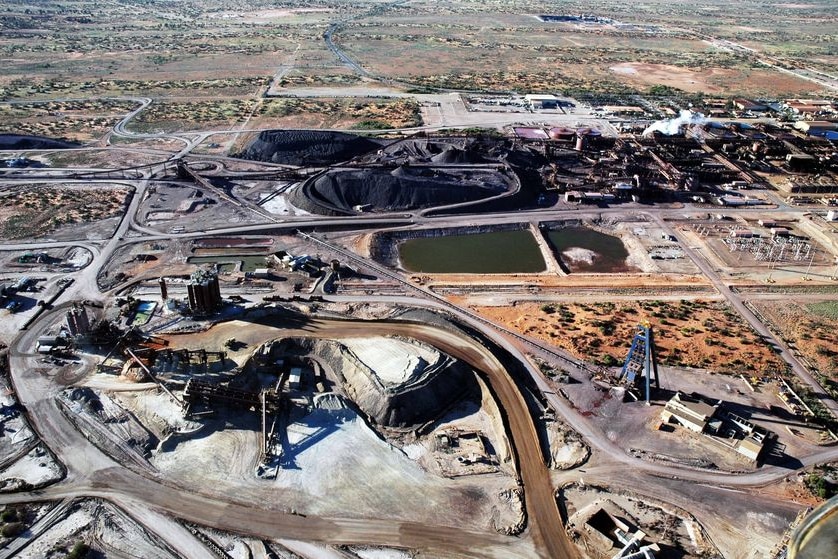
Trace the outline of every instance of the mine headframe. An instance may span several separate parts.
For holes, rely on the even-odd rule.
[[[654,346],[652,328],[648,321],[643,321],[638,327],[622,369],[618,375],[618,379],[632,387],[640,383],[641,378],[645,378],[645,398],[648,406],[650,403],[651,383],[654,382],[656,388],[660,388],[657,366],[654,354]]]

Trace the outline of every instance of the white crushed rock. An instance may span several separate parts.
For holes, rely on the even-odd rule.
[[[418,444],[411,444],[403,446],[402,449],[406,456],[412,460],[418,460],[424,456],[428,452],[424,445],[416,443]]]
[[[34,486],[40,486],[60,480],[62,476],[62,470],[42,444],[40,444],[0,473],[0,491],[11,491],[25,483]]]
[[[591,250],[579,247],[572,247],[562,252],[563,258],[572,262],[581,263],[592,265],[595,259],[601,255]]]
[[[384,384],[401,384],[418,377],[431,365],[437,363],[441,358],[440,352],[423,344],[409,342],[396,338],[386,337],[349,338],[343,341],[344,345],[361,361],[374,372]]]
[[[350,547],[349,550],[361,559],[411,559],[411,555],[406,551],[388,548],[356,547]]]
[[[547,424],[547,433],[550,446],[551,459],[551,468],[561,470],[570,469],[584,463],[590,455],[590,449],[584,443],[579,435],[560,422],[551,422]]]
[[[18,559],[42,559],[53,556],[64,557],[63,553],[55,554],[55,549],[59,546],[65,546],[69,551],[77,540],[76,535],[89,526],[93,520],[93,513],[86,507],[81,507],[71,513],[62,520],[54,525],[41,536],[18,553]]]

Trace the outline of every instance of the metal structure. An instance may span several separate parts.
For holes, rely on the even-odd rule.
[[[660,389],[660,385],[656,361],[654,355],[654,348],[652,328],[648,321],[644,321],[638,327],[627,356],[618,378],[630,385],[638,383],[638,376],[645,377],[645,399],[648,406],[650,402],[651,384],[653,380],[656,388]]]
[[[82,306],[76,305],[66,313],[66,318],[67,326],[72,336],[83,336],[89,334],[91,330],[89,318]]]
[[[782,237],[778,236],[768,239],[756,236],[750,237],[740,237],[733,236],[722,239],[731,252],[750,252],[756,261],[781,262],[799,262],[813,259],[816,251],[809,240],[797,237]]]
[[[192,406],[199,404],[211,409],[215,403],[246,410],[252,410],[260,414],[261,426],[261,450],[263,454],[268,452],[270,444],[276,433],[276,419],[283,408],[283,396],[278,390],[264,389],[258,392],[236,389],[224,384],[201,381],[191,378],[187,382],[183,395],[185,405],[184,412],[188,415]],[[269,432],[268,430],[268,415],[274,415],[274,420]]]
[[[160,277],[158,281],[161,293],[161,299],[165,302],[168,298],[168,296],[167,285],[164,277]]]
[[[221,308],[223,303],[220,291],[218,276],[213,272],[202,270],[198,270],[193,273],[187,286],[189,307],[195,314],[202,315],[210,314],[215,312]]]

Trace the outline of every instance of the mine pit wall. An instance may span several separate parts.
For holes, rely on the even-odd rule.
[[[337,343],[321,342],[318,353],[333,362],[340,362],[342,373],[346,381],[344,388],[351,399],[375,422],[386,427],[408,427],[434,419],[474,386],[474,374],[469,367],[458,361],[451,361],[449,366],[432,374],[423,375],[422,379],[405,387],[396,387],[384,388],[372,371],[343,346]]]
[[[400,264],[398,246],[402,241],[418,238],[431,238],[457,235],[509,231],[517,231],[526,230],[530,227],[528,223],[512,223],[506,224],[461,227],[424,229],[404,231],[375,233],[369,241],[369,256],[378,262],[391,267],[403,269]]]
[[[383,426],[404,428],[424,423],[435,418],[470,391],[475,390],[475,374],[468,365],[449,357],[436,367],[426,373],[418,380],[409,384],[396,387],[385,387],[371,370],[339,342],[328,340],[316,340],[312,346],[312,351],[330,364],[343,379],[345,392],[370,419]]]
[[[493,436],[489,439],[496,445],[495,448],[500,464],[513,470],[517,477],[514,458],[507,433],[507,429],[502,419],[502,413],[494,396],[485,382],[478,374],[477,381],[481,391],[481,408],[485,411],[489,418],[493,431]]]

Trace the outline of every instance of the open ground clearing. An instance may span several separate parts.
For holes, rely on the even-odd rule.
[[[9,133],[42,136],[71,140],[77,142],[90,142],[99,139],[115,125],[126,114],[138,106],[130,101],[98,100],[91,101],[0,104],[0,118],[4,122],[3,131]]]
[[[75,232],[81,232],[81,224],[95,224],[98,228],[107,227],[104,220],[121,215],[130,193],[130,188],[101,186],[93,187],[58,188],[47,184],[33,185],[7,192],[2,196],[3,208],[0,212],[0,236],[7,239],[32,238],[40,237],[72,224]]]
[[[785,366],[772,349],[736,314],[727,305],[717,302],[683,300],[679,303],[650,300],[639,302],[595,302],[583,304],[522,303],[507,307],[474,307],[477,312],[520,333],[532,336],[567,350],[580,358],[608,365],[616,365],[624,360],[637,327],[641,322],[648,320],[654,328],[657,356],[662,364],[699,367],[726,373],[762,374],[784,370]]]
[[[838,329],[838,301],[828,300],[804,303],[793,302],[784,299],[772,301],[753,301],[752,303],[771,324],[782,333],[784,339],[792,345],[823,375],[826,387],[833,393],[838,392]]]
[[[284,509],[330,517],[349,510],[362,517],[388,517],[416,521],[469,526],[477,530],[515,524],[514,512],[502,512],[500,492],[515,486],[514,480],[494,468],[491,477],[449,479],[425,469],[403,452],[384,440],[352,409],[291,408],[289,422],[283,426],[281,465],[268,479],[257,478],[257,466],[260,459],[258,418],[254,413],[223,411],[209,420],[185,421],[166,396],[130,391],[118,396],[154,433],[177,433],[169,436],[153,454],[151,464],[169,477],[189,486],[207,488],[208,479],[214,493],[236,492],[239,496],[260,500],[274,494]],[[194,349],[215,347],[232,333],[250,349],[231,355],[242,362],[266,336],[277,335],[275,329],[249,324],[246,334],[236,322],[216,326],[207,332],[169,337],[173,342]],[[471,408],[466,416],[441,424],[435,431],[490,427],[494,422],[484,417],[484,412]],[[502,443],[494,442],[491,447],[500,448]]]

